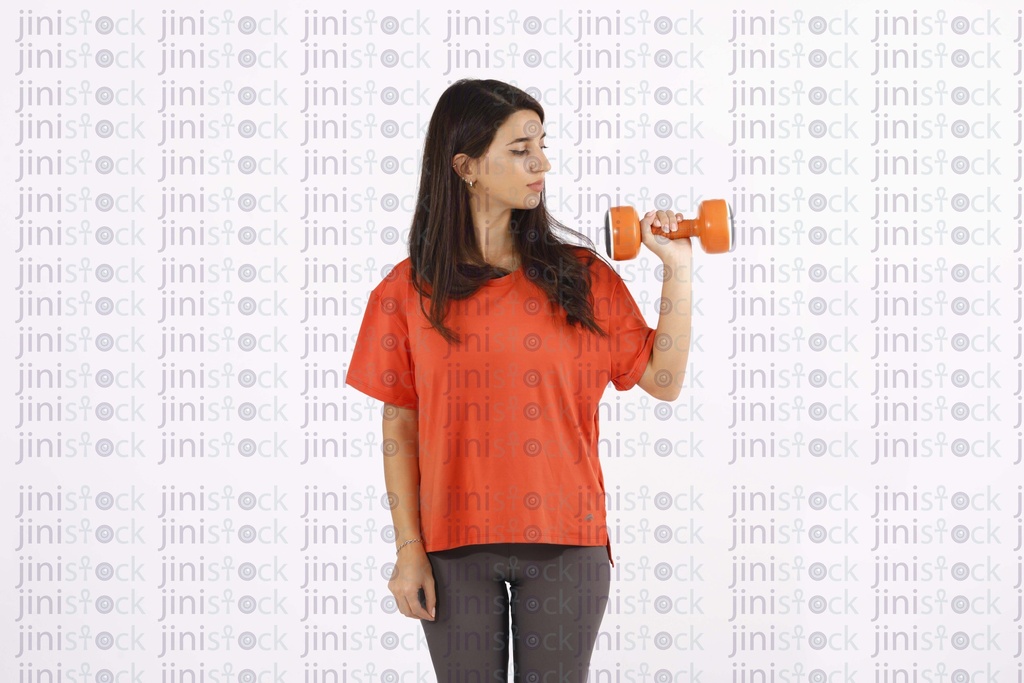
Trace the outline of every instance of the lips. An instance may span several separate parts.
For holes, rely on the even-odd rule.
[[[538,181],[538,182],[527,186],[532,189],[536,192],[540,192],[542,190],[544,183],[544,181]]]

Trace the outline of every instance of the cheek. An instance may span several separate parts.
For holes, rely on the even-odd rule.
[[[521,161],[517,160],[511,160],[505,162],[496,176],[495,181],[500,184],[507,184],[517,182],[523,173],[523,166]]]
[[[511,161],[504,157],[500,157],[489,166],[488,175],[493,183],[500,184],[507,178],[509,174],[515,170],[515,162]]]

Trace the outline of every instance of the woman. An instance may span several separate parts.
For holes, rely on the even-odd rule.
[[[654,238],[651,224],[675,227],[681,215],[650,211],[642,220],[642,241],[666,263],[663,297],[667,302],[656,331],[648,326],[620,276],[592,249],[562,242],[552,235],[552,226],[586,238],[551,219],[542,200],[547,162],[542,106],[525,92],[501,81],[463,79],[441,95],[427,130],[419,191],[410,234],[410,253],[371,292],[345,383],[384,402],[383,434],[385,479],[394,523],[397,559],[389,587],[403,616],[420,619],[439,681],[506,679],[510,628],[515,673],[530,680],[549,680],[548,674],[584,682],[609,593],[612,553],[606,525],[603,478],[597,451],[597,407],[609,381],[622,391],[637,384],[659,399],[674,400],[681,386],[689,342],[689,239]]]

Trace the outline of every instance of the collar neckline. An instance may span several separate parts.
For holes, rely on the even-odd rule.
[[[508,274],[497,278],[493,278],[485,282],[483,286],[490,287],[500,286],[514,282],[522,278],[523,276],[523,268],[521,264],[515,270]]]

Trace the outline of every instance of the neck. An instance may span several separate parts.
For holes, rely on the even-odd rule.
[[[493,233],[488,233],[482,239],[478,232],[478,243],[481,254],[485,262],[499,268],[515,269],[520,264],[520,259],[510,235],[506,231],[501,237],[500,241],[495,239]]]
[[[516,249],[510,233],[511,209],[507,207],[501,208],[494,207],[489,211],[480,211],[476,201],[472,207],[472,218],[478,246],[481,254],[486,262],[503,268],[505,262],[511,263],[516,257]]]
[[[488,263],[494,266],[505,270],[512,271],[516,270],[520,264],[520,260],[518,255],[511,255],[509,257],[495,261],[488,259]]]

